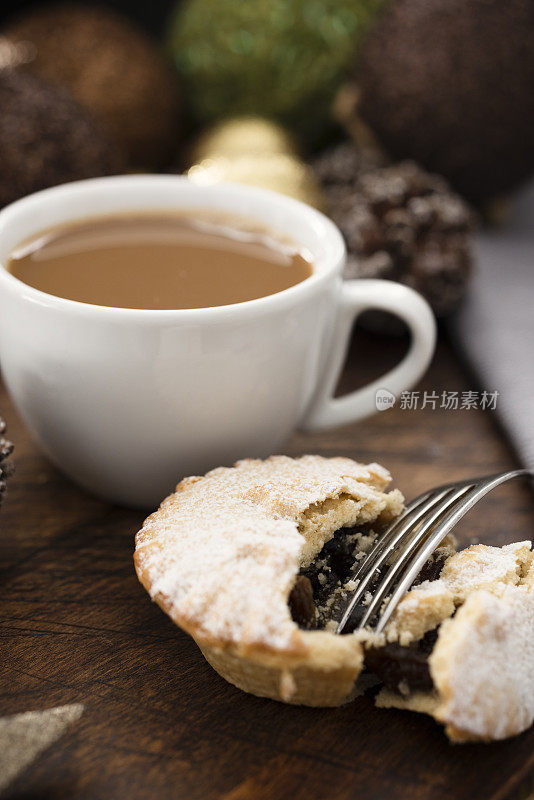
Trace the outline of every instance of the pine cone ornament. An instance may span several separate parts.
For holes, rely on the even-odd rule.
[[[14,466],[12,462],[6,461],[13,451],[13,444],[4,437],[4,434],[6,430],[6,423],[0,416],[0,506],[6,490],[7,484],[7,480],[13,472]]]
[[[465,292],[472,266],[471,235],[474,220],[471,210],[450,188],[442,177],[428,173],[415,163],[406,161],[389,166],[384,165],[377,153],[361,151],[351,143],[344,143],[326,152],[315,161],[314,168],[329,202],[331,216],[340,228],[346,240],[348,252],[345,278],[379,278],[399,281],[419,291],[429,302],[438,317],[444,317],[455,309]]]

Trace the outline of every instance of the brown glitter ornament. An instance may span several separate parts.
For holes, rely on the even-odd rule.
[[[361,152],[350,142],[328,151],[315,162],[314,167],[329,201],[331,215],[344,235],[349,250],[345,278],[381,278],[399,281],[419,291],[428,301],[438,316],[446,316],[454,310],[465,293],[472,265],[471,238],[473,216],[467,205],[451,191],[443,178],[428,173],[413,162],[404,162],[391,166],[379,166],[380,156]]]
[[[534,3],[530,0],[395,0],[387,5],[370,30],[357,57],[355,80],[360,90],[359,113],[394,158],[412,158],[429,169],[445,176],[454,188],[472,201],[478,202],[510,190],[534,172]]]
[[[12,443],[3,436],[6,431],[6,424],[2,417],[0,417],[0,506],[6,490],[8,478],[12,475],[14,468],[13,462],[7,460],[12,453],[14,448]]]
[[[8,69],[0,69],[0,148],[2,168],[0,172],[0,207],[29,193],[64,182],[116,173],[123,168],[115,147],[106,139],[97,123],[69,94],[31,75]]]
[[[128,20],[105,8],[64,4],[33,9],[5,29],[4,33],[12,42],[28,42],[33,49],[33,57],[23,68],[51,82],[68,89],[102,124],[112,138],[116,141],[130,166],[141,168],[157,168],[169,162],[178,138],[178,96],[174,72],[152,41]]]

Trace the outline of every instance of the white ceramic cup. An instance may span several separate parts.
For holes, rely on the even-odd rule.
[[[376,412],[375,392],[383,386],[395,395],[413,385],[426,369],[435,347],[435,322],[429,306],[416,292],[396,283],[374,280],[341,281],[345,250],[340,232],[328,218],[302,203],[270,191],[234,184],[198,186],[183,177],[146,175],[103,178],[67,184],[29,196],[0,211],[0,361],[5,382],[22,417],[48,457],[84,488],[122,504],[139,507],[155,506],[184,475],[197,474],[244,457],[262,457],[278,452],[295,427],[311,430],[352,422]],[[4,268],[10,251],[24,239],[50,226],[109,212],[161,209],[209,209],[244,215],[291,238],[313,255],[313,275],[296,285],[275,295],[228,306],[183,310],[133,310],[85,304],[46,294],[21,282]],[[363,310],[373,307],[393,312],[405,321],[413,334],[410,350],[402,362],[380,380],[338,399],[332,396],[345,356],[353,321]]]

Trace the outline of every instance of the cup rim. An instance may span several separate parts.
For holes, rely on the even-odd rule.
[[[92,304],[53,295],[30,286],[9,272],[2,258],[0,262],[0,279],[26,299],[38,305],[65,311],[74,311],[80,315],[118,316],[145,321],[172,321],[183,318],[193,322],[195,318],[220,317],[230,312],[246,316],[255,314],[274,304],[283,306],[291,304],[300,295],[305,295],[326,281],[336,272],[341,273],[346,251],[344,240],[338,227],[326,215],[301,201],[272,190],[233,182],[222,182],[205,186],[193,184],[186,175],[137,174],[99,177],[70,182],[35,192],[12,203],[0,210],[0,234],[12,215],[32,205],[36,208],[51,199],[68,198],[69,194],[101,187],[103,192],[123,186],[138,184],[140,188],[163,186],[173,182],[184,187],[194,186],[196,190],[206,193],[206,209],[218,207],[210,206],[209,197],[212,191],[266,200],[291,213],[303,215],[309,218],[313,226],[326,241],[328,252],[328,261],[321,270],[313,269],[311,275],[298,283],[279,292],[251,300],[218,306],[182,309],[138,309]],[[140,202],[138,208],[124,207],[124,211],[144,212],[151,209]],[[266,224],[259,213],[251,212],[250,218]],[[66,212],[65,222],[84,218],[79,216],[70,216]],[[121,213],[121,208],[117,207],[116,212]]]

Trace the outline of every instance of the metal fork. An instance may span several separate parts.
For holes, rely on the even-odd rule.
[[[408,590],[427,560],[464,515],[485,495],[500,484],[517,477],[534,477],[534,473],[521,469],[470,480],[457,482],[438,487],[421,495],[411,502],[378,539],[360,564],[353,577],[357,584],[357,588],[336,629],[336,633],[340,634],[344,632],[357,606],[362,605],[366,593],[371,590],[372,597],[363,617],[354,629],[372,628],[377,634],[384,630],[401,599]]]

